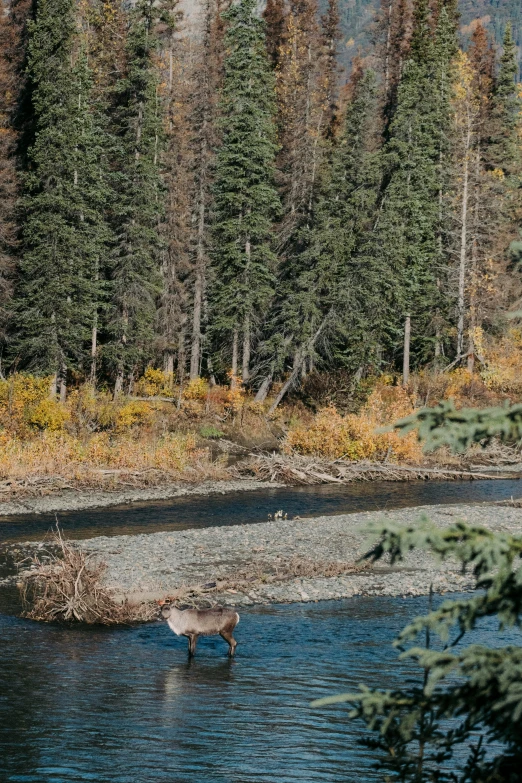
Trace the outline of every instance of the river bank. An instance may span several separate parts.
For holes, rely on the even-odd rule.
[[[80,542],[83,549],[106,563],[105,584],[119,600],[127,599],[132,603],[155,600],[170,595],[188,603],[203,605],[217,603],[239,606],[258,604],[327,600],[363,595],[405,596],[426,594],[431,583],[437,593],[469,590],[475,582],[470,575],[462,575],[456,563],[435,564],[427,553],[414,551],[400,566],[390,567],[383,563],[362,569],[357,562],[373,543],[367,527],[385,520],[414,525],[426,514],[437,526],[444,527],[461,520],[501,532],[518,533],[522,532],[522,509],[482,504],[478,505],[418,507],[387,512],[370,512],[203,529],[130,536],[99,537]]]
[[[104,491],[71,489],[47,495],[0,501],[0,518],[19,515],[56,513],[68,511],[74,511],[169,499],[179,497],[229,493],[261,489],[267,486],[267,482],[253,479],[230,479],[225,480],[209,481],[193,484],[177,482],[144,488],[130,488],[123,490]],[[273,482],[272,487],[284,487],[283,483]]]

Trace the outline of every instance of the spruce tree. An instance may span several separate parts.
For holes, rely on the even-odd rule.
[[[342,132],[333,150],[330,163],[323,169],[321,190],[316,202],[309,227],[301,230],[302,251],[297,262],[283,265],[270,327],[271,335],[264,350],[272,357],[273,372],[283,373],[289,362],[296,374],[304,369],[295,362],[315,364],[318,359],[330,367],[341,364],[356,368],[364,357],[365,364],[371,364],[373,344],[372,337],[377,332],[379,320],[376,313],[383,311],[382,301],[377,305],[382,274],[377,273],[376,258],[368,257],[367,240],[375,221],[381,180],[376,77],[374,73],[357,68],[352,80],[352,96],[347,108]],[[328,328],[317,331],[326,318]],[[317,345],[320,336],[323,350]]]
[[[257,17],[255,0],[242,0],[223,15],[229,26],[225,37],[226,55],[221,107],[223,140],[217,156],[215,188],[215,207],[212,302],[213,331],[216,339],[226,346],[224,355],[227,362],[231,359],[233,377],[238,373],[239,339],[242,343],[242,381],[249,380],[251,351],[257,326],[264,315],[273,292],[276,258],[272,249],[272,222],[279,210],[279,200],[273,183],[276,148],[274,119],[274,79],[266,53],[264,22]]]
[[[517,172],[520,161],[520,142],[518,137],[519,117],[521,106],[517,88],[516,79],[518,70],[516,45],[513,41],[511,23],[507,24],[505,32],[499,70],[494,89],[491,112],[492,116],[492,129],[489,147],[490,164],[508,176]]]
[[[122,392],[125,381],[130,390],[136,373],[153,356],[156,304],[161,291],[159,222],[163,211],[163,192],[159,169],[162,137],[161,106],[155,60],[159,48],[155,28],[166,8],[150,0],[141,0],[129,13],[129,24],[126,48],[126,68],[115,88],[114,135],[117,142],[113,180],[114,193],[111,218],[115,239],[110,259],[109,306],[106,343],[103,350],[111,374],[115,379],[115,393]]]
[[[96,296],[95,267],[107,237],[102,211],[105,197],[99,166],[99,134],[90,104],[90,75],[85,56],[74,52],[78,47],[74,8],[72,0],[42,0],[30,29],[28,68],[32,98],[34,138],[28,152],[29,169],[24,178],[22,255],[18,271],[18,283],[15,295],[13,347],[20,365],[36,371],[52,374],[65,394],[66,371],[70,368],[82,368],[86,361],[86,347]]]
[[[26,52],[25,28],[31,5],[25,0],[18,2],[11,2],[8,14],[2,1],[0,5],[0,338],[3,343],[8,318],[9,302],[12,293],[13,271],[19,234],[16,203],[19,197],[20,185],[17,167],[18,161],[19,129],[18,117],[25,80],[23,71]],[[0,376],[3,371],[0,364]]]
[[[374,254],[382,254],[386,262],[394,300],[395,315],[388,325],[388,346],[392,354],[401,351],[402,322],[405,315],[410,313],[413,323],[413,348],[418,358],[429,358],[436,338],[432,317],[439,301],[437,274],[440,261],[439,229],[440,225],[441,165],[441,135],[448,132],[449,117],[447,92],[441,94],[441,68],[449,68],[448,45],[440,40],[447,24],[433,36],[427,0],[416,0],[414,12],[415,21],[409,57],[405,62],[397,96],[397,105],[384,151],[385,183],[382,211],[375,236]]]

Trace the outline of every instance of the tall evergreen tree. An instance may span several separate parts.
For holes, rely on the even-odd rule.
[[[126,50],[126,70],[116,85],[116,109],[114,117],[115,134],[119,142],[116,155],[112,217],[115,239],[110,261],[108,340],[103,350],[115,379],[115,393],[122,392],[125,381],[130,389],[137,371],[153,354],[153,347],[156,304],[161,291],[159,223],[163,210],[163,195],[160,174],[160,148],[162,137],[161,105],[155,59],[159,47],[155,29],[166,8],[149,0],[141,0],[129,13],[129,25]]]
[[[402,318],[407,314],[411,315],[414,326],[414,347],[418,355],[427,358],[435,341],[435,330],[432,323],[432,315],[440,296],[437,284],[437,267],[440,257],[438,230],[440,224],[441,154],[441,133],[447,132],[447,128],[440,128],[443,122],[449,123],[449,109],[447,119],[442,109],[447,100],[442,101],[440,89],[440,51],[444,52],[443,66],[448,68],[447,46],[440,46],[440,26],[433,37],[427,0],[416,0],[414,12],[415,21],[410,54],[405,64],[398,90],[397,105],[384,153],[386,183],[381,214],[375,236],[375,253],[383,253],[395,291],[395,317],[389,325],[388,343],[392,351],[400,351]]]
[[[16,206],[20,191],[18,168],[20,133],[20,108],[26,80],[24,72],[26,55],[27,37],[26,31],[32,5],[30,0],[14,0],[9,5],[9,11],[4,6],[4,2],[0,3],[0,340],[5,340],[10,298],[12,294],[13,273],[19,236]]]
[[[251,352],[258,324],[272,296],[274,280],[273,275],[276,259],[272,249],[272,222],[279,210],[279,201],[274,184],[276,144],[274,119],[274,80],[266,52],[264,22],[257,17],[255,0],[242,0],[223,15],[229,26],[226,35],[226,56],[221,110],[222,116],[223,141],[217,157],[215,196],[214,251],[212,303],[214,335],[227,346],[225,361],[231,361],[233,377],[238,373],[239,339],[242,343],[242,381],[249,381]]]
[[[518,70],[515,44],[513,40],[511,24],[507,24],[505,32],[499,70],[494,89],[491,112],[492,116],[492,129],[489,147],[489,153],[491,165],[503,171],[507,176],[518,171],[520,160],[520,142],[518,135],[520,104],[516,82],[516,78]]]
[[[383,311],[382,301],[377,305],[382,274],[376,273],[374,259],[366,254],[367,237],[372,231],[376,216],[381,176],[379,156],[380,124],[378,120],[377,87],[375,73],[358,69],[352,77],[352,96],[347,108],[343,129],[323,173],[321,191],[314,207],[313,217],[303,239],[303,248],[298,264],[285,264],[282,270],[270,326],[271,335],[265,346],[271,368],[270,375],[290,370],[292,383],[318,360],[325,366],[340,365],[358,367],[362,360],[369,365],[372,359],[372,336],[378,329],[378,313]]]
[[[158,315],[164,369],[171,376],[174,371],[174,363],[177,355],[178,374],[182,379],[184,372],[186,340],[190,303],[190,281],[194,271],[192,239],[193,227],[193,208],[195,197],[193,131],[191,124],[191,100],[195,87],[194,61],[191,55],[192,43],[188,35],[179,35],[179,25],[177,30],[172,27],[164,31],[162,37],[164,50],[161,58],[166,110],[165,141],[162,163],[163,180],[167,194],[165,217],[163,224],[164,245],[162,249],[162,268],[163,288]]]
[[[208,353],[208,336],[206,332],[208,317],[208,304],[207,287],[210,263],[211,243],[211,213],[213,182],[215,171],[215,151],[219,147],[222,129],[219,122],[220,109],[218,96],[221,92],[224,64],[224,21],[222,14],[230,4],[230,0],[206,0],[204,7],[202,37],[197,52],[194,68],[191,118],[194,156],[193,173],[195,184],[193,211],[194,237],[194,270],[192,282],[192,316],[190,350],[190,378],[195,379],[200,374],[204,349],[206,353],[208,371],[212,374],[211,359]],[[180,368],[181,375],[184,370]]]
[[[53,374],[64,396],[67,370],[83,366],[86,360],[85,351],[96,296],[94,268],[106,239],[106,228],[102,213],[104,198],[99,169],[99,135],[90,104],[90,75],[85,56],[78,49],[74,4],[71,0],[42,0],[38,7],[35,22],[30,25],[29,61],[28,65],[34,117],[34,139],[28,153],[29,170],[24,178],[22,257],[19,266],[14,306],[15,335],[13,343],[17,358],[22,365],[38,371]]]

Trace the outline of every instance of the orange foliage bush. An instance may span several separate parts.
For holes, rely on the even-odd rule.
[[[207,449],[197,449],[195,436],[191,434],[168,434],[160,438],[136,438],[129,435],[112,437],[108,432],[96,433],[85,443],[67,433],[46,431],[30,440],[22,441],[5,434],[0,435],[0,479],[16,480],[33,476],[58,475],[72,478],[105,469],[119,469],[123,471],[141,471],[153,468],[178,476],[197,463],[201,465],[210,464]]]
[[[315,454],[333,459],[343,458],[355,461],[365,459],[377,460],[390,459],[398,461],[416,462],[422,460],[422,452],[414,432],[402,437],[395,432],[381,433],[378,429],[412,412],[413,408],[409,396],[402,388],[379,384],[373,391],[359,414],[340,415],[334,407],[325,408],[318,413],[310,424],[299,423],[291,427],[284,442],[284,449],[287,453],[295,451],[301,454]]]
[[[487,388],[494,392],[510,396],[513,401],[522,395],[522,328],[510,328],[507,333],[499,340],[489,343],[485,349],[485,365],[481,372],[481,376]]]

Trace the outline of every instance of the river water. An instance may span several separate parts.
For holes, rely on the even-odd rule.
[[[5,591],[0,601],[0,783],[301,783],[382,782],[370,751],[358,744],[363,728],[347,721],[344,707],[311,710],[310,699],[355,688],[361,682],[385,688],[399,686],[412,674],[411,665],[399,661],[389,643],[409,619],[427,610],[427,598],[359,597],[342,601],[242,609],[237,634],[239,645],[236,660],[226,658],[227,645],[219,638],[201,639],[195,660],[187,661],[186,641],[175,637],[164,622],[129,628],[109,629],[36,624],[15,616]],[[185,525],[264,521],[267,511],[282,507],[292,516],[440,502],[458,502],[497,499],[519,493],[517,481],[472,483],[367,485],[281,490],[204,498],[186,498],[146,507],[81,512],[67,516],[68,533],[139,532]],[[491,622],[474,633],[473,642],[520,643],[518,630],[499,636]],[[8,539],[17,529],[36,538],[49,522],[38,517],[17,522],[5,521]]]
[[[246,492],[180,497],[158,502],[150,502],[56,514],[26,515],[0,518],[0,542],[34,540],[42,539],[58,520],[62,529],[69,538],[88,538],[100,535],[122,535],[213,526],[265,522],[269,515],[282,508],[291,518],[297,515],[307,517],[389,509],[422,505],[483,502],[516,498],[522,495],[522,481],[518,479],[465,481],[355,482],[350,484],[283,488],[269,488]]]
[[[409,618],[427,610],[427,599],[355,598],[337,602],[243,609],[236,636],[240,642],[236,659],[228,661],[222,639],[201,639],[195,660],[188,662],[185,641],[175,637],[164,623],[117,630],[55,627],[33,624],[11,616],[0,616],[1,654],[0,683],[0,781],[9,783],[278,783],[382,782],[382,776],[373,770],[373,755],[357,743],[363,728],[347,721],[344,707],[311,710],[310,699],[353,689],[360,683],[390,687],[402,685],[412,670],[399,661],[388,643]],[[474,641],[492,641],[492,624],[474,634]]]

